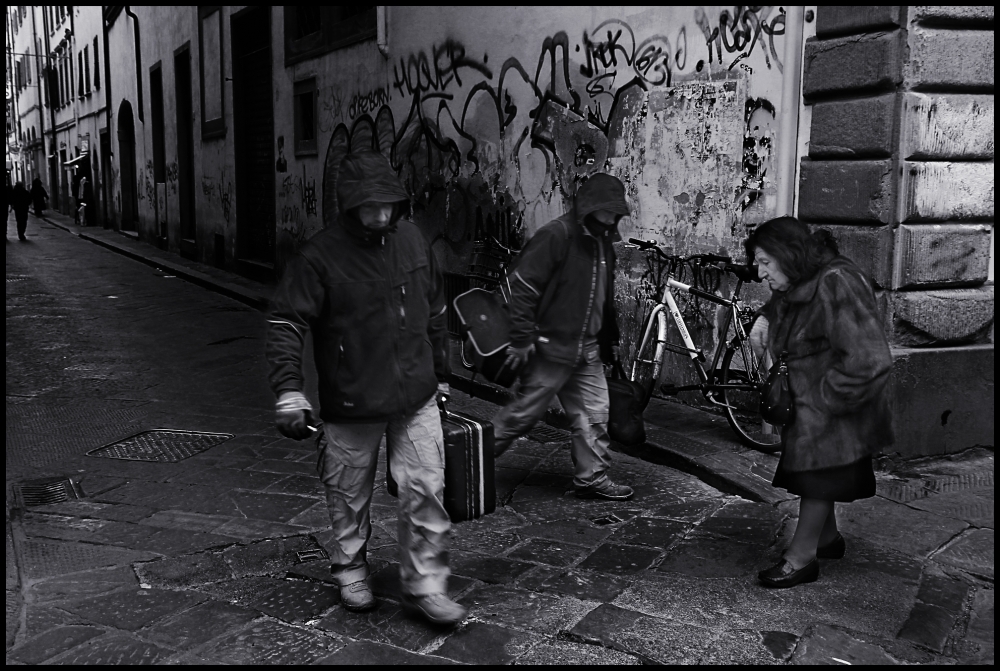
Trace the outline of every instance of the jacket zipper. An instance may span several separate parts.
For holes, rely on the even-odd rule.
[[[393,345],[395,356],[394,362],[396,370],[396,382],[403,405],[404,409],[410,407],[405,395],[402,382],[402,372],[400,366],[400,362],[399,343],[398,338],[393,338]],[[384,267],[384,276],[389,290],[387,295],[391,298],[393,294],[392,289],[392,279],[389,272],[389,265],[386,258],[385,251],[385,237],[383,236],[380,248],[380,254]],[[390,305],[390,314],[393,312]]]
[[[580,336],[578,347],[578,353],[576,358],[579,362],[583,354],[583,346],[586,335],[586,331],[589,325],[590,317],[593,307],[593,301],[596,291],[596,286],[598,275],[600,248],[595,248],[593,274],[591,285],[590,295],[588,301],[588,307]],[[599,246],[601,241],[595,239],[595,243]]]
[[[401,294],[401,301],[399,309],[401,322],[400,329],[405,329],[406,327],[405,303],[406,297],[406,293],[405,284],[400,286]]]

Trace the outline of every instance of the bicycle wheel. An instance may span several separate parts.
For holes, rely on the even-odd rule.
[[[663,357],[663,344],[657,340],[663,325],[664,317],[662,311],[656,311],[649,315],[644,322],[642,330],[643,338],[636,350],[630,375],[631,380],[640,384],[645,394],[642,409],[646,407],[652,395],[652,392],[660,374]]]
[[[744,340],[738,342],[725,353],[720,369],[720,383],[725,384],[745,384],[752,389],[722,389],[720,395],[726,406],[725,410],[728,423],[744,444],[751,448],[767,453],[773,453],[781,450],[781,440],[779,428],[763,421],[759,413],[760,401],[760,393],[767,378],[768,370],[763,359],[755,355],[748,341]]]

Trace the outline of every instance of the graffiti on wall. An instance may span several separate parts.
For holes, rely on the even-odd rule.
[[[231,181],[226,179],[224,171],[220,168],[218,180],[208,175],[203,175],[201,183],[202,192],[205,197],[208,204],[219,207],[225,221],[229,223],[231,217],[233,200],[233,185]]]
[[[177,184],[179,171],[177,162],[173,161],[166,166],[166,179],[170,189],[173,194],[177,194]]]
[[[775,7],[735,7],[712,16],[702,8],[692,12],[690,22],[637,27],[619,18],[601,21],[577,34],[558,29],[539,40],[535,53],[495,56],[457,38],[445,39],[394,59],[386,86],[346,93],[337,85],[320,90],[321,132],[330,132],[322,176],[322,223],[326,227],[337,219],[336,172],[344,155],[363,147],[383,152],[411,195],[410,214],[446,258],[445,268],[461,273],[474,241],[489,237],[517,247],[539,225],[561,212],[580,183],[599,170],[622,177],[637,221],[651,193],[666,205],[667,218],[642,217],[654,234],[671,230],[680,244],[717,245],[742,233],[737,224],[763,204],[761,197],[773,184],[774,106],[758,97],[744,109],[748,87],[740,85],[756,69],[782,71],[778,51],[785,21],[784,11]],[[682,162],[696,166],[687,181],[650,171],[650,125],[660,125],[658,141]],[[663,92],[660,118],[649,123],[651,94]],[[306,210],[301,186],[295,202],[300,217]]]
[[[362,115],[375,112],[383,106],[389,103],[391,99],[387,89],[383,87],[378,87],[364,94],[355,94],[350,103],[348,109],[348,115],[352,120]]]
[[[781,7],[768,23],[768,18],[773,10],[774,6],[758,6],[754,7],[736,7],[733,15],[727,9],[721,12],[715,26],[701,7],[695,9],[695,18],[708,47],[709,65],[716,59],[720,64],[724,63],[722,53],[724,48],[727,55],[737,54],[728,67],[731,70],[752,54],[759,41],[766,65],[770,69],[773,63],[779,72],[784,71],[774,43],[774,37],[784,35],[785,13]],[[762,35],[766,35],[769,47],[764,49]],[[752,73],[752,69],[746,66],[747,71]],[[705,65],[701,61],[699,70]]]

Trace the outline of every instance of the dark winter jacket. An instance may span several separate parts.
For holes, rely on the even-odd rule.
[[[10,199],[10,206],[14,211],[16,218],[20,220],[26,219],[28,215],[32,200],[28,190],[21,184],[17,184],[12,191]]]
[[[836,255],[810,279],[784,292],[775,292],[763,311],[770,323],[768,346],[774,358],[784,349],[788,352],[789,381],[794,402],[794,421],[783,429],[783,468],[797,472],[843,466],[877,453],[894,442],[887,389],[892,360],[871,283],[854,263],[845,257]]]
[[[449,371],[448,342],[444,288],[432,251],[418,228],[408,221],[398,220],[402,205],[396,207],[397,231],[384,236],[367,234],[351,210],[366,202],[405,202],[407,195],[384,157],[372,152],[347,156],[338,175],[339,223],[312,238],[287,268],[275,294],[268,319],[267,357],[270,365],[270,384],[275,394],[303,390],[302,353],[306,331],[312,331],[315,360],[319,374],[320,413],[323,420],[331,423],[374,422],[414,412],[431,398]]]
[[[47,192],[41,182],[37,177],[33,182],[30,192],[36,210],[40,211],[44,209],[45,202],[48,198]]]
[[[616,179],[600,173],[581,185],[571,211],[540,228],[530,239],[518,258],[511,277],[511,346],[522,348],[534,343],[540,354],[551,361],[573,365],[580,361],[583,352],[585,332],[593,310],[604,310],[599,340],[604,361],[611,361],[611,346],[620,343],[614,295],[615,255],[612,243],[619,239],[615,228],[598,237],[591,234],[584,228],[584,218],[590,213],[603,209],[622,214],[628,214],[623,185]],[[598,272],[598,245],[603,245],[607,267],[604,305],[594,305]]]

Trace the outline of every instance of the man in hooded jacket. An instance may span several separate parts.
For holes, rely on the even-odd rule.
[[[337,224],[314,236],[290,263],[276,291],[268,319],[267,357],[270,365],[270,384],[277,398],[276,423],[282,434],[300,440],[313,434],[313,409],[303,393],[302,354],[306,332],[312,331],[318,377],[321,427],[318,467],[324,485],[334,538],[331,572],[341,588],[342,603],[350,610],[368,610],[376,605],[367,581],[366,547],[371,531],[369,512],[380,442],[385,435],[392,475],[399,487],[398,533],[401,593],[404,607],[442,625],[463,620],[466,611],[447,597],[447,538],[451,523],[443,506],[444,444],[436,396],[447,391],[449,365],[445,294],[433,253],[417,226],[400,218],[409,198],[387,160],[374,150],[347,155],[340,166],[337,187],[340,214]]]
[[[557,395],[572,425],[571,453],[575,466],[574,486],[578,497],[626,500],[634,494],[630,487],[613,483],[608,477],[610,439],[606,431],[609,412],[608,389],[601,360],[611,363],[618,357],[619,335],[614,297],[614,271],[616,258],[612,243],[621,239],[616,229],[620,218],[629,214],[624,187],[619,179],[599,172],[580,185],[571,211],[545,225],[534,234],[520,255],[511,279],[511,340],[507,364],[516,367],[524,366],[518,396],[493,419],[498,456],[517,438],[528,432],[541,418]]]

